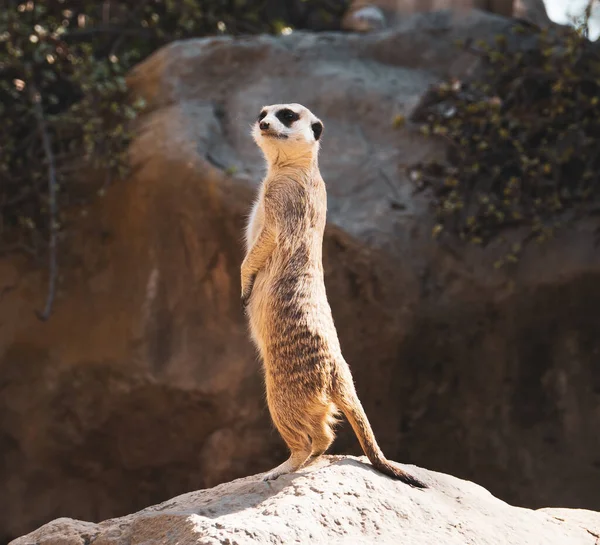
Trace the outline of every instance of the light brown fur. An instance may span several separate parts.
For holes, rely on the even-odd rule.
[[[290,459],[263,476],[266,481],[299,469],[312,457],[322,455],[334,440],[333,426],[339,410],[345,415],[355,432],[365,453],[375,468],[406,483],[420,487],[425,485],[386,459],[378,446],[366,415],[357,396],[349,367],[343,357],[326,294],[322,263],[322,245],[326,219],[326,188],[318,167],[319,136],[323,125],[310,111],[298,104],[267,106],[253,129],[254,138],[267,158],[268,169],[252,211],[246,232],[247,252],[241,268],[242,297],[249,319],[251,334],[264,362],[268,406],[275,425],[291,451]],[[297,114],[298,118],[287,126],[276,114],[286,109]]]

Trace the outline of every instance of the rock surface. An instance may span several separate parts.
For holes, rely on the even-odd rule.
[[[543,0],[514,0],[514,16],[527,20],[539,25],[546,25],[550,23],[545,4]]]
[[[543,0],[353,0],[341,22],[342,29],[364,32],[394,26],[411,14],[419,12],[430,12],[444,10],[452,10],[458,15],[463,15],[474,9],[483,10],[507,17],[518,17],[540,25],[546,25],[550,23]]]
[[[245,545],[306,543],[329,545],[398,545],[462,545],[470,543],[481,545],[596,545],[600,535],[600,513],[570,509],[538,511],[513,507],[497,499],[481,486],[446,475],[415,468],[409,469],[430,486],[427,490],[414,489],[381,475],[364,463],[352,457],[327,457],[297,473],[282,477],[271,483],[262,482],[259,476],[247,477],[206,490],[189,493],[131,515],[95,524],[64,518],[58,519],[15,541],[10,545],[147,545],[228,544]]]
[[[600,257],[595,240],[598,221],[580,222],[551,243],[528,251],[516,271],[493,271],[494,251],[440,244],[431,238],[432,219],[427,195],[416,195],[399,165],[441,152],[438,146],[406,129],[392,128],[394,115],[408,115],[430,84],[447,73],[471,69],[473,61],[453,48],[456,38],[486,38],[506,30],[506,19],[473,11],[460,19],[448,13],[417,14],[391,30],[367,35],[294,33],[285,37],[221,38],[174,43],[144,62],[132,76],[132,83],[150,102],[131,153],[138,169],[132,179],[116,185],[80,220],[60,262],[63,278],[51,320],[41,324],[33,313],[45,300],[46,274],[15,257],[0,259],[0,543],[63,515],[91,521],[122,515],[179,494],[268,469],[287,456],[266,412],[260,369],[239,304],[239,267],[242,257],[242,225],[263,169],[260,155],[249,136],[249,126],[264,103],[299,101],[315,111],[326,124],[320,165],[329,190],[329,220],[324,249],[327,288],[345,356],[353,370],[359,393],[383,450],[389,457],[474,480],[504,500],[520,505],[600,508],[600,312]],[[358,444],[345,425],[332,452],[358,453]]]

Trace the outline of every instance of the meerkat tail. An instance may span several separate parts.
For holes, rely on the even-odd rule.
[[[365,454],[373,466],[382,473],[417,488],[428,488],[425,484],[393,464],[387,459],[379,447],[365,412],[353,386],[351,392],[347,390],[342,394],[335,397],[335,403],[342,412],[349,422],[354,431]]]

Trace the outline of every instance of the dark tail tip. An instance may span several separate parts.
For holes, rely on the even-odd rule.
[[[399,468],[395,466],[386,460],[386,462],[379,464],[374,464],[374,467],[383,473],[413,487],[423,489],[427,489],[428,485]]]
[[[413,487],[423,489],[427,489],[428,487],[426,484],[414,477],[402,471],[402,475],[397,477],[400,481]]]

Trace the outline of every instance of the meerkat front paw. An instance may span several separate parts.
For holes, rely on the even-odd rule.
[[[242,307],[245,308],[249,301],[252,291],[256,275],[252,275],[247,283],[247,285],[243,280],[243,276],[242,279],[241,299]]]

